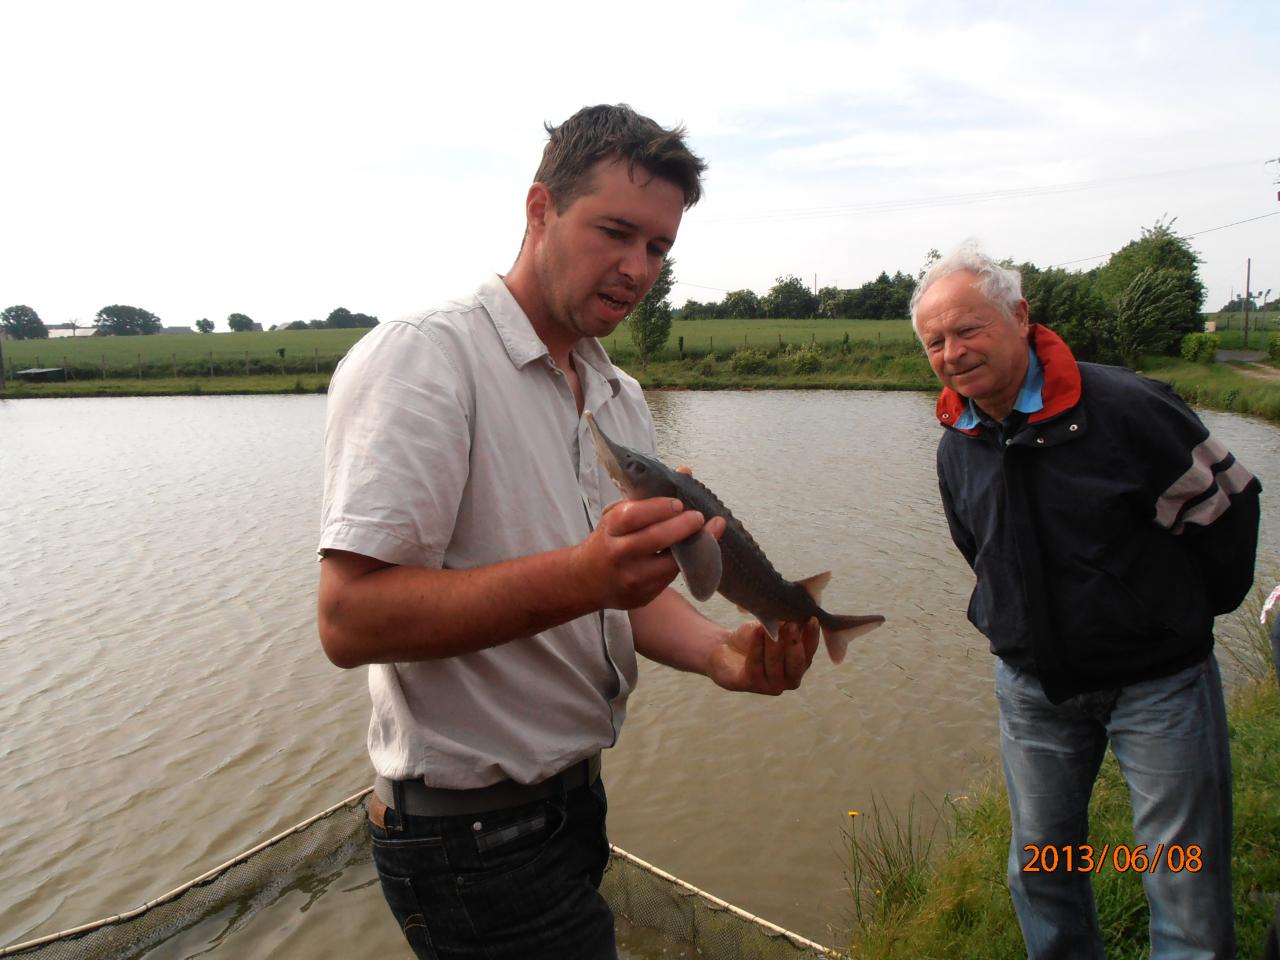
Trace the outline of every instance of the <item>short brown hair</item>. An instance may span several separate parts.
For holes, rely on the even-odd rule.
[[[552,195],[557,212],[562,213],[579,197],[592,189],[592,168],[601,160],[612,158],[627,162],[630,175],[634,177],[636,167],[642,167],[651,174],[673,183],[683,191],[686,210],[701,198],[701,177],[707,163],[687,149],[683,125],[668,130],[624,104],[584,107],[558,126],[543,124],[550,136],[534,180],[546,186]]]

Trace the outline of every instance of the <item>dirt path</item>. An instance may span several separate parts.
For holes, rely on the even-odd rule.
[[[1236,369],[1243,375],[1251,378],[1272,381],[1280,380],[1280,369],[1260,363],[1250,362],[1236,365]]]

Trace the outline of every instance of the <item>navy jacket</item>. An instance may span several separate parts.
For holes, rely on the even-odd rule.
[[[945,430],[936,455],[941,494],[953,540],[977,575],[968,618],[989,639],[992,653],[1038,677],[1049,699],[1057,703],[1081,692],[1116,687],[1171,674],[1202,660],[1213,648],[1213,616],[1235,610],[1252,586],[1261,484],[1218,442],[1168,385],[1113,367],[1077,362],[1064,342],[1047,327],[1031,325],[1030,342],[1045,370],[1044,408],[1028,417],[1014,413],[1002,440],[990,422],[966,431],[954,427],[969,402],[948,388],[940,396],[936,410]]]

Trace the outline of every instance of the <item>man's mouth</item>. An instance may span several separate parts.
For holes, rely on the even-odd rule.
[[[631,305],[631,301],[618,298],[602,292],[597,294],[603,302],[610,307],[616,310],[624,310],[629,309]]]

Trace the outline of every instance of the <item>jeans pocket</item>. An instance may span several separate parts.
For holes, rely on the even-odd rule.
[[[385,898],[409,946],[419,960],[437,960],[428,926],[424,900],[430,894],[421,890],[419,878],[426,873],[438,873],[442,866],[447,871],[443,841],[438,837],[397,837],[370,823],[367,829],[371,840],[373,857]]]
[[[486,880],[533,865],[554,842],[564,828],[567,818],[563,805],[558,799],[544,801],[525,809],[518,815],[503,818],[497,823],[485,824],[482,818],[476,821],[481,827],[473,830],[477,861],[481,868],[477,880]]]

